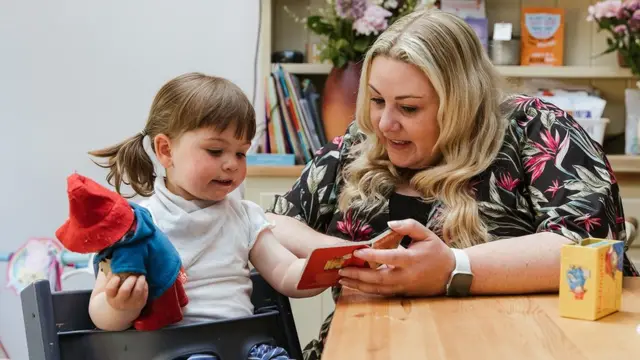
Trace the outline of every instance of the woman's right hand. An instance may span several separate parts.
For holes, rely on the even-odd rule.
[[[107,284],[104,290],[108,304],[115,310],[126,311],[141,311],[147,302],[148,292],[148,285],[144,275],[138,276],[130,275],[123,282],[119,276],[111,274],[107,280]]]

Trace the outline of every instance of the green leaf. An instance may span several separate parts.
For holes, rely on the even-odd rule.
[[[348,62],[348,58],[342,54],[335,59],[334,64],[335,67],[340,68],[344,67],[347,63]]]
[[[348,41],[345,39],[342,38],[335,41],[335,48],[339,51],[349,49],[350,45]]]
[[[307,27],[315,33],[319,35],[329,35],[333,34],[335,30],[332,25],[324,21],[322,17],[318,16],[309,16],[307,19]]]
[[[346,19],[342,21],[340,21],[339,26],[337,33],[338,37],[342,39],[350,39],[354,36],[353,23],[351,20]]]
[[[366,52],[366,51],[370,45],[370,43],[369,38],[365,37],[359,37],[354,41],[353,48],[356,52],[362,53]]]
[[[617,44],[614,44],[607,49],[601,53],[599,54],[602,55],[608,54],[614,52],[618,50],[618,48]]]
[[[336,50],[330,44],[326,44],[328,45],[320,52],[319,56],[321,60],[321,61],[330,60],[333,62],[333,60],[337,55],[338,54]]]

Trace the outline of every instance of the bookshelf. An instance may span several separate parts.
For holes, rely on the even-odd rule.
[[[485,0],[490,30],[494,23],[502,21],[513,23],[514,35],[520,35],[520,14],[523,7],[543,6],[560,7],[565,8],[565,37],[564,66],[555,67],[537,66],[497,66],[498,71],[508,79],[508,84],[516,91],[522,90],[528,81],[561,81],[570,86],[590,86],[599,90],[602,97],[608,101],[603,116],[612,120],[607,126],[605,138],[610,138],[623,133],[625,124],[624,89],[635,87],[636,82],[629,69],[620,68],[615,54],[595,56],[606,48],[606,34],[597,31],[595,24],[586,21],[588,6],[594,4],[597,0]],[[266,74],[271,69],[270,55],[273,51],[284,50],[297,50],[306,55],[307,44],[321,42],[321,38],[305,29],[304,25],[296,22],[285,10],[285,6],[298,16],[303,17],[313,10],[327,5],[325,0],[263,0],[262,51],[263,66]],[[330,64],[304,63],[300,64],[282,64],[285,70],[302,78],[311,78],[318,91],[322,91],[324,81],[331,68]],[[605,150],[610,153],[622,153],[622,147],[605,141]]]
[[[634,77],[629,69],[624,69],[608,66],[559,66],[555,67],[535,66],[497,66],[498,71],[505,77],[516,78],[537,78],[562,79],[633,79]],[[291,73],[301,75],[325,75],[329,73],[331,69],[331,65],[325,64],[299,63],[301,64],[281,64],[285,70]]]

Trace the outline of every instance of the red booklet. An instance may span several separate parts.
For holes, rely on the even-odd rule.
[[[402,240],[403,236],[389,229],[379,235],[373,239],[368,241],[350,243],[315,249],[307,259],[301,278],[297,286],[299,290],[329,287],[337,285],[340,277],[338,274],[339,269],[346,267],[364,267],[377,268],[380,264],[366,262],[354,256],[353,251],[364,248],[387,249],[397,248]]]

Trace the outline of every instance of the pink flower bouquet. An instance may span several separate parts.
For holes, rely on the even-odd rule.
[[[603,30],[608,31],[610,35],[607,39],[608,48],[602,54],[618,51],[621,57],[631,69],[632,73],[637,76],[640,76],[640,0],[629,0],[623,1],[617,0],[609,0],[605,1],[601,1],[589,7],[587,21],[592,21],[597,23],[599,27],[599,31]]]
[[[419,0],[327,0],[327,7],[319,9],[318,13],[299,20],[305,22],[307,27],[313,32],[326,38],[320,57],[321,60],[330,60],[336,68],[342,68],[349,62],[361,60],[368,48],[382,31],[399,18],[415,9],[419,5],[431,3],[431,1]]]

